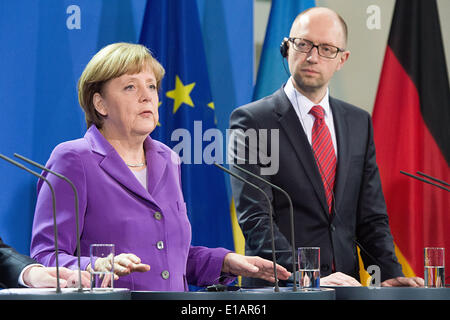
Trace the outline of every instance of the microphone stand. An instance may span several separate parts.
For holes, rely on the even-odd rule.
[[[79,207],[78,194],[73,182],[63,175],[53,171],[38,163],[14,152],[14,156],[22,160],[43,170],[52,174],[65,181],[70,185],[73,190],[75,199],[75,205],[76,223],[77,251],[78,273],[78,280],[79,284],[78,288],[78,292],[83,292],[81,277],[81,254],[79,234]]]
[[[291,236],[291,244],[292,250],[291,252],[292,256],[293,280],[294,284],[293,287],[293,291],[297,291],[296,271],[295,256],[295,244],[294,225],[294,221],[293,206],[292,201],[289,195],[286,191],[275,185],[271,183],[259,176],[235,164],[232,164],[235,168],[269,185],[275,189],[283,193],[286,197],[288,199],[290,211]]]
[[[18,167],[24,170],[41,179],[47,183],[50,189],[52,195],[53,221],[54,232],[55,250],[56,275],[57,281],[56,293],[61,293],[60,280],[59,272],[58,249],[57,231],[56,214],[55,194],[52,186],[48,180],[43,176],[34,171],[31,170],[19,163],[7,157],[0,153],[0,158],[1,158]]]
[[[279,292],[280,291],[278,283],[278,280],[276,267],[277,263],[276,264],[275,247],[274,236],[273,215],[271,202],[270,200],[266,193],[259,187],[252,183],[251,183],[238,175],[234,173],[222,166],[216,163],[214,163],[214,165],[232,176],[241,181],[253,187],[263,193],[269,205],[270,221],[271,238],[272,254],[272,258],[274,266],[274,270],[275,286],[274,290],[275,292]]]

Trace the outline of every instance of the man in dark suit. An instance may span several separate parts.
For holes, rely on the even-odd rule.
[[[0,288],[4,287],[8,288],[19,287],[56,287],[56,268],[50,268],[44,267],[31,258],[21,254],[3,242],[0,237]],[[60,286],[63,287],[76,286],[78,277],[78,275],[76,271],[65,268],[59,268],[60,278]],[[86,272],[82,272],[82,280],[83,286],[88,287],[89,285],[89,274]]]
[[[320,247],[320,272],[323,277],[320,284],[341,285],[355,285],[355,278],[359,280],[359,268],[356,241],[369,255],[362,251],[362,256],[365,266],[379,265],[382,285],[390,286],[405,285],[418,286],[423,285],[423,278],[405,278],[396,257],[375,156],[371,118],[367,112],[349,104],[329,96],[328,84],[335,72],[342,68],[351,53],[346,50],[347,27],[343,19],[335,12],[326,8],[312,8],[300,14],[293,23],[289,37],[282,42],[281,54],[287,59],[291,76],[285,85],[272,95],[236,109],[231,116],[230,125],[232,130],[242,134],[232,134],[238,141],[230,140],[231,154],[237,164],[245,162],[244,167],[257,174],[271,173],[262,177],[286,190],[292,199],[294,209],[295,247],[315,246]],[[238,220],[246,241],[246,255],[259,255],[270,260],[272,255],[268,204],[260,192],[232,177],[232,188],[236,206]],[[231,167],[234,171],[258,185],[269,195],[274,210],[277,262],[287,268],[292,269],[289,205],[284,195]],[[278,140],[267,140],[267,150],[271,150],[276,143],[280,153],[270,155],[271,164],[261,162],[261,150],[242,135],[248,129],[276,131]],[[268,285],[263,282],[251,279],[243,279],[243,285],[251,286]],[[260,156],[252,164],[251,154]]]

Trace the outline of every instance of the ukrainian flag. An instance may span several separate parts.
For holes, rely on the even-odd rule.
[[[273,93],[280,88],[282,84],[286,82],[289,77],[289,72],[287,63],[280,53],[280,45],[284,37],[289,37],[290,29],[294,20],[299,13],[311,7],[315,7],[315,0],[272,0],[271,8],[259,66],[257,79],[254,91],[253,99],[258,100]]]

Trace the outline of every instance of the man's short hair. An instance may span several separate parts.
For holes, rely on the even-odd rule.
[[[330,9],[328,10],[330,10],[336,14],[343,30],[344,34],[345,47],[347,45],[348,37],[348,28],[346,23],[342,16],[340,15],[336,12]],[[299,14],[297,16],[294,20],[292,24],[292,26],[298,22],[298,21],[301,17],[302,16],[308,12],[318,8],[320,7],[312,7],[305,10]]]

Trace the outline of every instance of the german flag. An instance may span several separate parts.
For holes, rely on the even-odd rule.
[[[374,135],[378,163],[392,231],[399,259],[402,264],[405,275],[423,277],[424,269],[423,248],[433,246],[446,248],[446,265],[450,266],[450,193],[401,174],[400,170],[414,174],[419,171],[448,182],[450,181],[450,101],[449,84],[436,1],[408,0],[397,0],[396,3],[373,113]]]

